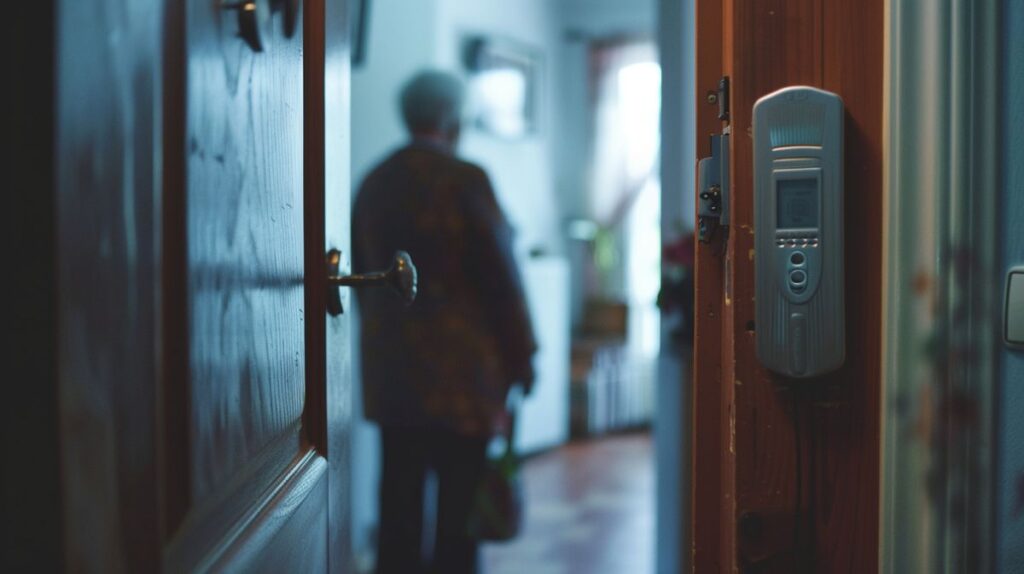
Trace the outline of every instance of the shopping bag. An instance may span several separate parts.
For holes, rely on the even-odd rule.
[[[470,533],[477,539],[487,541],[506,541],[515,538],[519,533],[522,527],[524,511],[524,500],[520,472],[520,461],[514,447],[514,415],[512,415],[504,447],[499,455],[488,459],[483,478],[478,486],[470,521]]]

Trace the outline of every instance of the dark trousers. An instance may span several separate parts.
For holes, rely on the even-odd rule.
[[[379,506],[380,520],[377,559],[378,574],[471,574],[477,572],[478,542],[468,534],[468,522],[476,491],[484,472],[487,440],[482,438],[466,437],[444,429],[383,427],[381,431],[382,463]],[[432,559],[423,555],[424,489],[429,469],[436,473],[438,484],[437,518]]]

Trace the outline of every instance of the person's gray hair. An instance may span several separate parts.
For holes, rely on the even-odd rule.
[[[417,73],[403,87],[400,97],[400,109],[407,128],[411,133],[432,132],[446,132],[457,127],[461,120],[464,91],[463,82],[451,73],[430,70]]]

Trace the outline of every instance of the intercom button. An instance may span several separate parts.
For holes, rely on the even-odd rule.
[[[805,272],[801,270],[795,270],[790,273],[790,281],[792,286],[796,288],[803,288],[807,280],[807,276]]]
[[[791,263],[798,266],[803,265],[806,259],[804,254],[798,251],[791,254],[790,259]]]

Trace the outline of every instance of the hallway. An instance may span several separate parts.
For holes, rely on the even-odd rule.
[[[577,442],[527,460],[524,469],[527,510],[525,531],[519,538],[507,544],[485,546],[483,554],[486,574],[565,574],[584,573],[593,574],[648,573],[653,571],[654,528],[654,478],[652,437],[646,433],[635,433]]]

